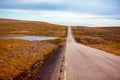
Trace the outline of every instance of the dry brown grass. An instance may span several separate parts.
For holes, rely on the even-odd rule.
[[[22,40],[8,39],[0,39],[0,80],[10,80],[22,77],[27,77],[34,76],[40,69],[42,65],[50,55],[50,53],[51,51],[56,49],[60,44],[64,42],[65,44],[65,40],[63,39],[50,40],[44,41],[38,41],[34,42]],[[20,36],[24,35],[47,36],[52,36],[59,37],[63,38],[66,37],[66,30],[67,30],[66,26],[52,24],[44,22],[29,21],[17,20],[4,19],[0,19],[0,36]],[[37,65],[36,67],[36,63],[37,61]]]
[[[89,46],[99,49],[115,54],[120,55],[120,27],[74,27],[72,28],[73,30],[74,37],[77,41]]]
[[[29,35],[44,36],[49,36],[62,37],[66,37],[66,33],[67,27],[65,26],[52,24],[44,22],[30,21],[16,20],[4,19],[0,19],[0,36],[16,36]]]
[[[44,62],[45,56],[46,58],[48,54],[55,48],[56,48],[56,45],[48,43],[40,42],[31,42],[19,40],[14,40],[10,39],[12,40],[6,39],[0,39],[0,79],[6,80],[11,79],[15,77],[25,70],[29,69],[27,70],[29,70],[30,66],[34,64],[37,60],[42,59],[40,60]]]

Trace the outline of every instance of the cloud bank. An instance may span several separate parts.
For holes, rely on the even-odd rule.
[[[70,25],[83,25],[94,26],[98,25],[111,26],[119,26],[120,24],[120,1],[118,0],[0,0],[0,17],[3,18],[11,18],[18,19],[35,20],[40,20],[55,23]]]

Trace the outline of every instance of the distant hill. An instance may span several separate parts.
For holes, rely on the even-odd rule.
[[[62,37],[66,37],[66,33],[67,27],[62,25],[53,24],[45,22],[39,21],[34,21],[20,20],[10,19],[6,19],[0,18],[0,36],[15,36],[28,35],[43,36],[49,36]]]

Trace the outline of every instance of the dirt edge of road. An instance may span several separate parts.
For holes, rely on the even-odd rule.
[[[65,47],[65,45],[61,45],[63,46],[59,46],[57,50],[53,51],[53,52],[50,57],[44,64],[39,72],[36,76],[31,78],[30,80],[63,80],[64,76],[64,67],[65,55],[64,57],[65,53],[64,55]]]

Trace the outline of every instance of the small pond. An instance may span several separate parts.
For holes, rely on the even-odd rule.
[[[52,39],[56,39],[56,37],[52,37],[44,36],[0,36],[0,38],[11,39],[18,39],[22,40],[35,41],[48,40]]]

